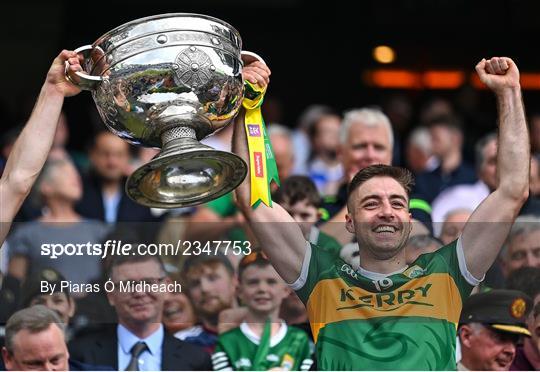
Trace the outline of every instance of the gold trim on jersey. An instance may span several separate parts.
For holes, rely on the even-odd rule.
[[[314,338],[316,342],[320,330],[327,324],[346,320],[369,319],[379,317],[410,317],[415,316],[446,320],[452,323],[457,327],[462,306],[462,302],[459,290],[452,277],[447,273],[435,273],[409,280],[400,287],[392,291],[384,292],[369,291],[359,287],[348,285],[342,278],[326,279],[319,281],[315,286],[308,299],[307,308]]]

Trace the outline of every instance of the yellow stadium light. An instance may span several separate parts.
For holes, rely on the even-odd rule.
[[[388,64],[394,62],[395,58],[395,54],[394,50],[390,47],[389,46],[381,45],[382,46],[378,46],[373,49],[373,58],[378,62],[384,64]]]

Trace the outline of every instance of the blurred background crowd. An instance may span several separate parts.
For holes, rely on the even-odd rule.
[[[5,76],[11,89],[1,91],[0,172],[30,111],[49,60],[58,50],[89,43],[108,30],[137,17],[180,10],[211,15],[233,24],[244,38],[245,48],[261,54],[274,71],[263,110],[283,187],[274,189],[274,199],[284,206],[301,226],[307,240],[331,250],[355,267],[358,247],[342,224],[348,180],[359,170],[371,164],[383,163],[407,167],[417,176],[410,206],[416,223],[406,248],[410,264],[422,253],[431,252],[456,239],[472,211],[496,186],[496,109],[490,94],[469,77],[480,58],[498,54],[514,57],[525,77],[523,94],[527,112],[533,157],[530,174],[530,195],[498,259],[476,292],[504,289],[520,290],[532,299],[534,309],[526,320],[532,337],[509,342],[512,359],[524,351],[533,369],[540,369],[540,149],[540,98],[539,57],[531,52],[527,34],[535,26],[533,1],[495,1],[490,10],[464,1],[362,1],[363,12],[351,14],[341,2],[316,10],[307,2],[295,0],[248,6],[239,1],[227,8],[215,0],[198,5],[188,2],[183,10],[159,0],[152,11],[129,5],[130,9],[74,14],[67,1],[37,5],[24,21],[15,16],[7,25],[19,31],[30,22],[36,27],[7,42],[22,57],[2,62],[4,69],[28,70],[27,74]],[[158,260],[140,257],[122,263],[87,255],[52,258],[39,254],[42,243],[101,243],[112,239],[123,243],[197,241],[204,243],[220,240],[250,242],[255,251],[263,243],[254,241],[230,194],[198,207],[165,210],[145,208],[131,201],[124,192],[125,179],[139,166],[149,161],[160,150],[132,146],[107,130],[102,123],[89,94],[82,94],[66,101],[49,158],[29,198],[24,203],[1,253],[0,321],[4,324],[15,311],[40,303],[54,310],[66,325],[71,357],[97,365],[109,365],[114,369],[123,369],[131,354],[114,364],[94,356],[102,347],[94,336],[107,334],[102,327],[142,316],[151,324],[161,324],[173,336],[213,352],[219,335],[244,322],[247,291],[241,291],[244,256],[230,252],[208,257],[163,256]],[[131,264],[143,277],[160,281],[166,276],[183,284],[184,292],[164,295],[132,294],[148,306],[142,311],[129,307],[129,297],[108,298],[106,293],[71,293],[67,290],[56,291],[52,296],[41,294],[41,281],[102,284],[107,280],[125,280]],[[311,334],[304,306],[293,292],[276,297],[268,312],[279,308],[280,319]],[[232,130],[232,125],[203,141],[216,149],[230,151]],[[450,85],[431,84],[425,76],[428,72],[446,72],[459,75],[436,75]],[[391,46],[392,60],[372,54],[377,46]],[[28,45],[39,33],[43,42],[33,48],[28,62]],[[172,360],[159,365],[159,369],[182,369]],[[411,81],[395,72],[425,77]],[[226,368],[214,354],[214,369]],[[296,368],[317,368],[309,361]],[[505,31],[494,36],[493,29]]]

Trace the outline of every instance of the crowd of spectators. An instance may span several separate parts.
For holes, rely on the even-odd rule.
[[[61,115],[53,147],[30,196],[24,203],[2,248],[0,319],[5,340],[2,354],[6,369],[39,368],[137,370],[219,370],[264,368],[315,369],[313,339],[304,307],[259,251],[262,243],[255,240],[230,194],[197,207],[168,210],[149,209],[130,200],[124,190],[125,180],[134,169],[152,157],[157,150],[134,147],[105,129],[94,134],[87,149],[69,148],[69,136],[78,118]],[[341,113],[332,107],[317,104],[307,107],[296,123],[268,123],[268,129],[280,175],[281,187],[273,186],[273,196],[300,225],[305,239],[357,268],[358,245],[344,227],[348,184],[357,171],[377,163],[407,166],[417,176],[410,207],[416,225],[406,246],[408,263],[456,239],[471,213],[497,185],[497,146],[496,123],[472,139],[469,119],[453,108],[453,100],[434,97],[415,108],[403,95],[398,102],[410,114],[394,125],[388,106],[357,107]],[[532,153],[529,197],[510,233],[500,256],[474,293],[510,289],[524,292],[532,301],[525,319],[530,337],[496,337],[475,325],[460,325],[465,359],[478,361],[475,366],[495,366],[477,359],[505,357],[505,368],[540,368],[540,114],[529,117]],[[117,245],[161,243],[182,247],[178,254],[113,256],[89,255],[86,246],[103,245],[108,241]],[[142,290],[104,291],[107,282],[116,286],[146,283],[157,285],[181,284],[183,290],[160,293]],[[208,145],[230,152],[231,127],[205,140]],[[505,345],[500,354],[481,354],[474,340],[488,339]],[[16,129],[3,132],[0,152],[3,165],[18,134]],[[54,256],[43,249],[52,245],[82,247],[77,253]],[[52,356],[41,364],[36,356],[45,355],[47,342]],[[213,253],[193,254],[196,245],[206,248]],[[243,249],[224,249],[226,241]],[[35,360],[24,359],[24,353],[35,353]]]

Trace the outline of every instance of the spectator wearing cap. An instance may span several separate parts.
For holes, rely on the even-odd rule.
[[[177,333],[176,337],[197,345],[203,346],[208,353],[213,353],[218,337],[219,316],[222,311],[236,306],[236,300],[235,296],[237,285],[237,281],[234,268],[229,259],[223,254],[218,251],[216,255],[204,254],[191,256],[184,264],[183,273],[188,295],[192,303],[199,321],[195,327]]]
[[[82,362],[110,366],[117,370],[209,370],[211,365],[209,356],[200,348],[177,339],[165,331],[162,321],[163,307],[168,291],[147,289],[137,290],[136,284],[154,286],[158,289],[161,284],[171,283],[167,276],[162,262],[159,256],[128,255],[124,256],[113,256],[108,271],[108,276],[114,284],[114,290],[107,293],[110,304],[115,307],[118,318],[118,324],[75,339],[68,344],[71,355]],[[130,283],[135,286],[130,289],[125,286]]]
[[[532,306],[532,300],[523,292],[512,290],[494,290],[473,295],[465,301],[462,311],[458,331],[462,357],[458,364],[458,370],[509,370],[516,355],[516,346],[523,336],[530,337],[530,332],[527,327],[526,320]]]

